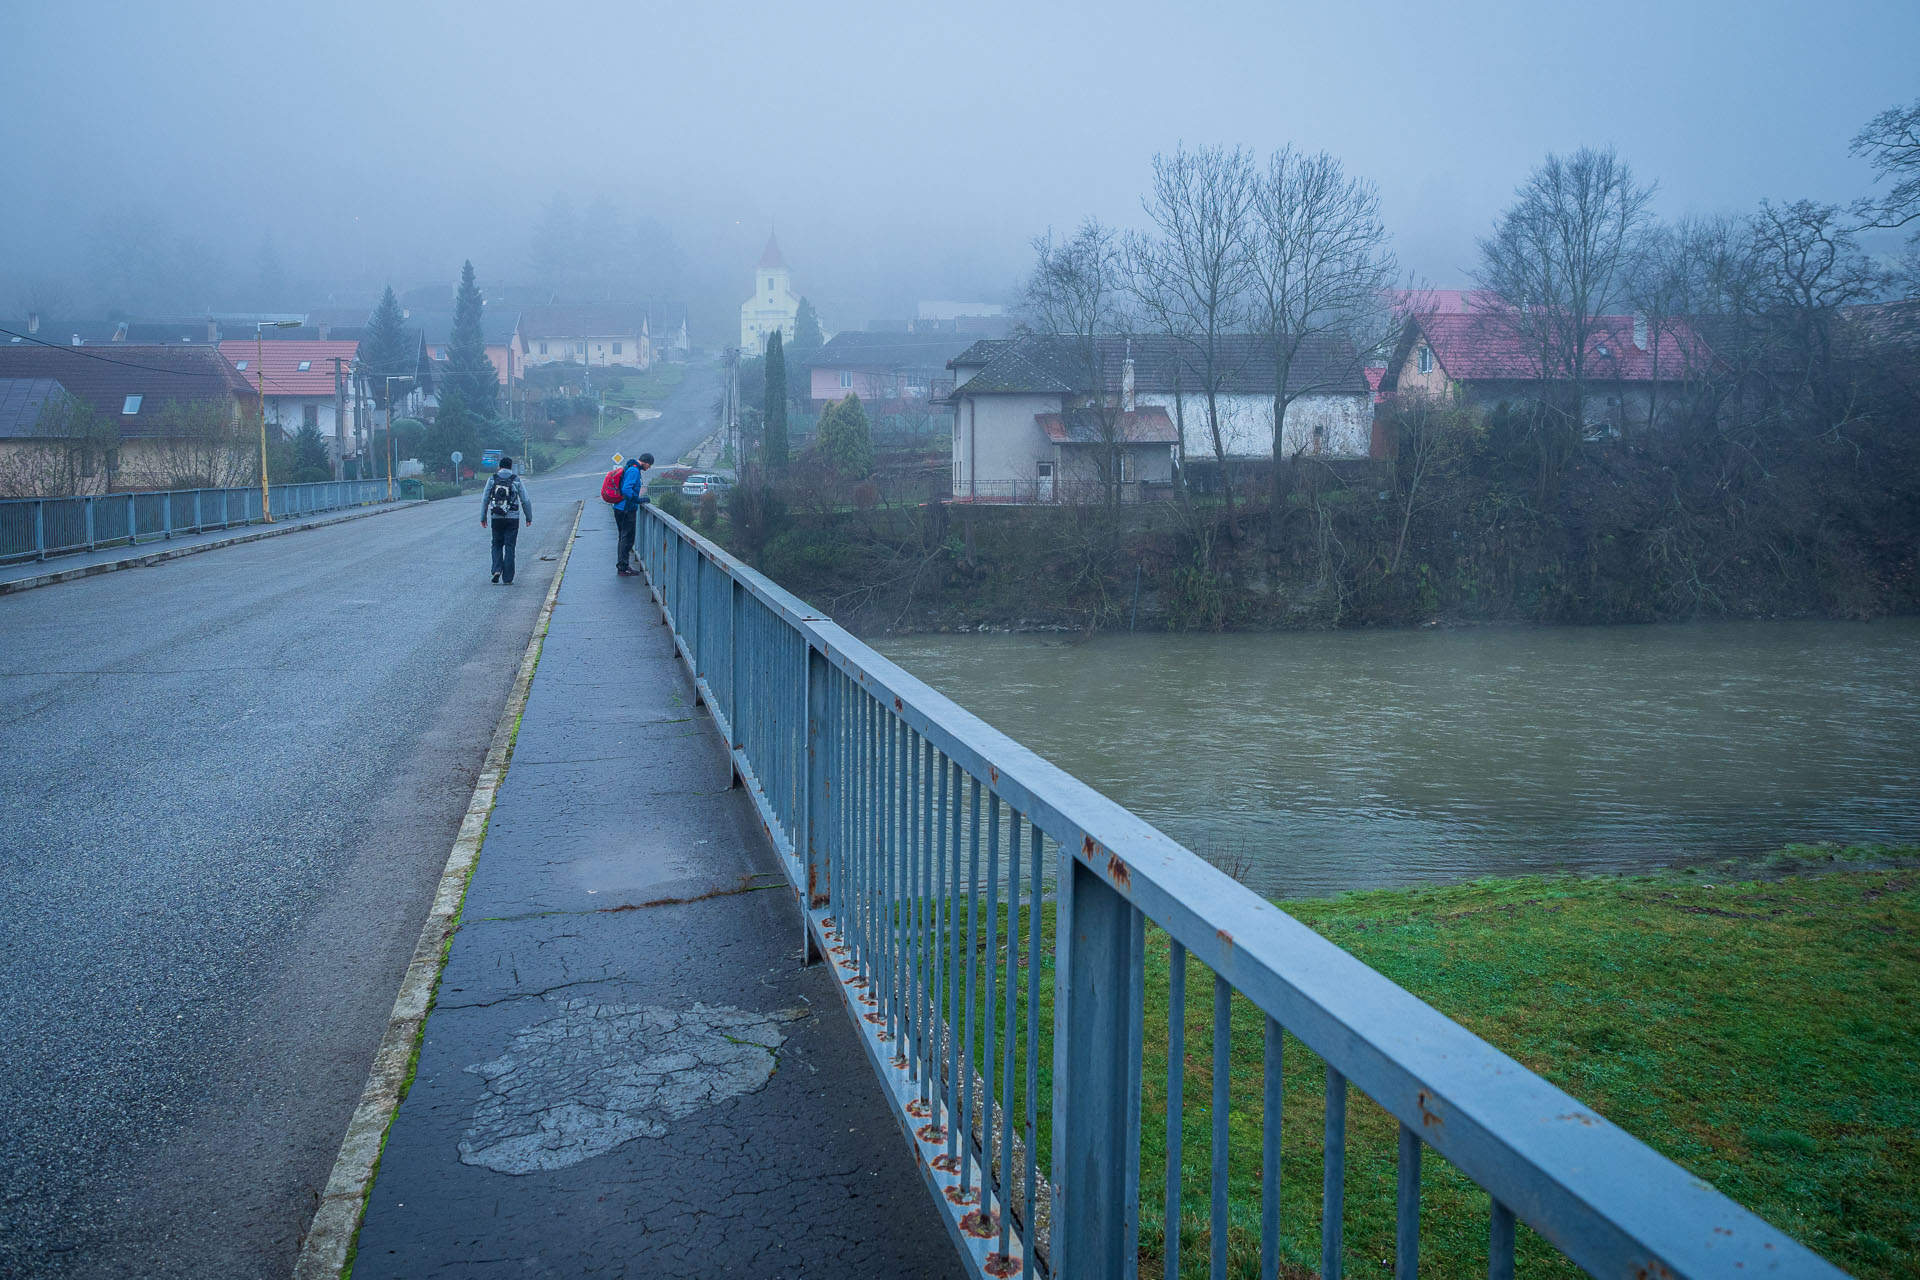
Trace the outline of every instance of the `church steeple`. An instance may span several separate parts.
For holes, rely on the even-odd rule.
[[[757,266],[762,269],[787,269],[787,265],[778,245],[776,235],[770,230],[769,240]]]

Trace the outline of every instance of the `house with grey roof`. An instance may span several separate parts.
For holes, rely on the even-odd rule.
[[[1167,335],[1104,336],[1093,340],[1030,334],[979,340],[948,362],[954,376],[953,493],[958,502],[1045,502],[1086,500],[1117,478],[1124,501],[1150,500],[1167,493],[1178,469],[1217,469],[1221,451],[1229,465],[1271,460],[1275,371],[1271,342],[1253,335],[1232,335],[1221,345],[1211,416],[1203,373],[1189,344]],[[1332,458],[1369,457],[1372,431],[1372,392],[1352,349],[1333,339],[1312,339],[1296,354],[1292,385],[1314,388],[1287,406],[1283,451]]]

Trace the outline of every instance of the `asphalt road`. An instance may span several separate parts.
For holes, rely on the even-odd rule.
[[[511,589],[491,585],[475,496],[0,598],[0,1029],[0,1273],[9,1276],[286,1276],[360,1090],[421,924],[579,499],[594,503],[603,457],[589,454],[562,476],[529,482],[536,524],[521,537],[519,580]],[[606,446],[672,458],[705,434],[713,374],[697,368],[658,421],[636,425]]]

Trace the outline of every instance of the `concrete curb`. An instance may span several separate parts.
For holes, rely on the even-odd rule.
[[[185,556],[282,535],[330,526],[425,504],[422,500],[378,504],[373,510],[357,511],[328,519],[273,526],[235,537],[182,546],[20,579],[0,581],[0,595],[38,588],[124,569],[149,566]]]
[[[491,809],[506,772],[514,739],[585,505],[577,502],[575,519],[509,696],[498,721],[466,813],[442,873],[434,901],[393,1006],[388,1027],[375,1056],[365,1090],[347,1128],[338,1157],[313,1218],[303,1238],[294,1270],[295,1280],[338,1280],[359,1226],[389,1125],[396,1114],[412,1058],[436,991],[447,947],[457,927],[470,874],[479,853]]]

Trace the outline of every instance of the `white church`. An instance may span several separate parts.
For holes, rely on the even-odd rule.
[[[756,293],[741,304],[741,347],[748,356],[762,354],[769,336],[777,330],[781,332],[783,343],[792,343],[800,299],[792,289],[791,274],[774,236],[772,232],[755,270]]]

